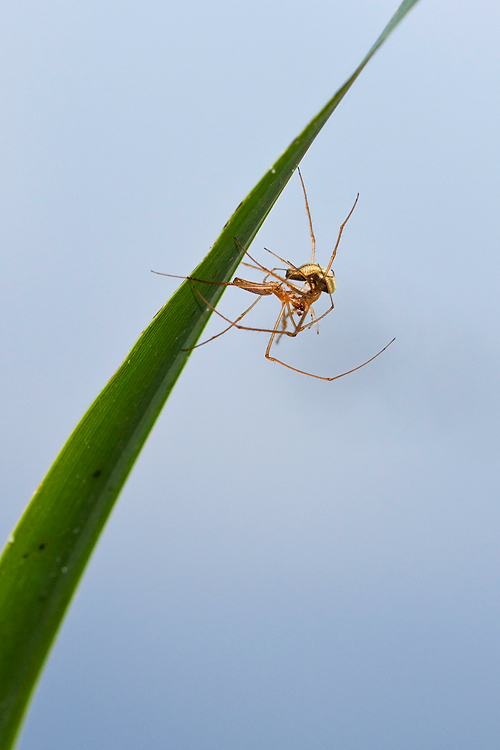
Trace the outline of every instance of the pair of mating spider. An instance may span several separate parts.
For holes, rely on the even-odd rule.
[[[332,296],[336,288],[336,281],[332,267],[344,228],[352,214],[359,198],[359,193],[347,217],[341,226],[334,249],[327,266],[323,268],[315,262],[315,239],[306,191],[300,170],[297,168],[303,190],[312,244],[312,253],[311,262],[297,267],[270,251],[272,255],[287,266],[284,277],[278,274],[279,268],[268,269],[253,258],[235,237],[238,243],[252,263],[243,263],[248,267],[266,273],[262,282],[254,282],[236,278],[231,282],[221,282],[209,281],[192,277],[181,277],[168,274],[159,274],[209,284],[235,286],[259,296],[236,320],[232,321],[214,308],[193,285],[193,289],[206,305],[230,325],[221,332],[192,348],[205,344],[222,335],[234,327],[240,329],[271,333],[265,355],[268,360],[276,362],[296,372],[321,380],[332,381],[356,371],[368,364],[382,353],[393,343],[394,339],[375,355],[357,367],[332,377],[323,377],[295,368],[270,355],[275,338],[277,344],[282,335],[293,337],[315,325],[319,334],[319,321],[331,312],[334,307]],[[273,329],[258,328],[241,325],[240,321],[252,310],[262,297],[275,295],[281,302],[281,309]],[[324,292],[330,299],[330,307],[317,318],[313,307]],[[301,286],[297,286],[294,282],[302,282]],[[306,322],[309,314],[310,320]]]

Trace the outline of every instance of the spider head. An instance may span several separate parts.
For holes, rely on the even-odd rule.
[[[296,269],[292,268],[286,271],[286,278],[292,280],[306,282],[310,285],[311,289],[318,289],[329,294],[333,294],[336,289],[336,282],[334,274],[331,269],[326,273],[326,269],[315,263],[306,263]]]

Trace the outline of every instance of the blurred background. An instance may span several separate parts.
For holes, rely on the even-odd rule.
[[[47,663],[19,744],[20,750],[66,748],[211,750],[448,749],[499,747],[500,612],[499,395],[499,142],[500,6],[490,0],[422,0],[368,65],[302,162],[321,264],[329,259],[340,226],[359,191],[360,199],[337,254],[335,310],[314,330],[280,344],[278,354],[294,365],[328,377],[360,364],[397,336],[389,350],[364,369],[331,384],[308,378],[265,361],[266,334],[233,331],[192,354],[113,512]],[[187,275],[209,250],[232,211],[292,140],[355,68],[397,7],[395,0],[311,0],[307,3],[137,0],[23,1],[2,7],[0,30],[2,245],[1,299],[3,400],[0,532],[5,539],[71,430],[178,282],[149,273],[151,269]],[[295,174],[250,250],[267,265],[266,246],[298,265],[310,258],[310,237],[299,180]],[[219,308],[231,318],[254,299],[231,288]],[[273,323],[280,307],[276,299],[264,299],[258,320]],[[211,335],[222,328],[213,315]]]

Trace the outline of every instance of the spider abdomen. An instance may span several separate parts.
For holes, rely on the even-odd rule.
[[[334,293],[336,289],[336,282],[334,274],[331,269],[328,270],[315,263],[307,263],[300,266],[296,269],[288,269],[286,272],[286,278],[291,280],[307,282],[312,286],[319,288],[323,292],[330,294]]]

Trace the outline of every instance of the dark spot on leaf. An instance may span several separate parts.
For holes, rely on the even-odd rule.
[[[23,555],[23,559],[24,559],[28,558],[29,554],[30,553],[26,553]]]
[[[92,477],[96,478],[100,476],[102,473],[102,471],[100,470],[96,470],[92,475]]]
[[[44,549],[46,545],[45,543],[41,543],[38,547],[39,550],[43,550]]]

